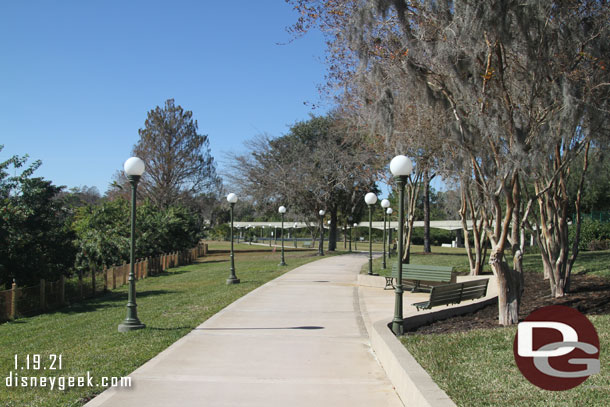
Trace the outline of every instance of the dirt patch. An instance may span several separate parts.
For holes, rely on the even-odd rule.
[[[571,290],[569,294],[561,298],[551,298],[549,282],[539,273],[527,272],[523,275],[525,279],[525,289],[520,308],[520,320],[524,319],[533,311],[539,308],[550,305],[562,305],[574,308],[587,315],[610,314],[610,280],[585,274],[572,275]],[[497,305],[490,305],[476,312],[438,321],[409,332],[406,334],[442,334],[469,331],[473,329],[499,328],[498,319],[498,310]]]

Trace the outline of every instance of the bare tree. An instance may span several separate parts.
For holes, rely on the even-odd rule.
[[[343,52],[333,51],[334,62],[344,58],[352,68],[354,57],[359,61],[359,70],[345,69],[338,78],[347,78],[346,89],[358,87],[361,103],[365,108],[371,105],[380,107],[372,122],[401,123],[396,118],[407,113],[409,104],[402,102],[410,97],[413,105],[442,112],[446,125],[445,145],[450,145],[456,162],[454,170],[467,175],[480,205],[480,224],[492,246],[489,262],[498,281],[499,301],[499,322],[504,325],[517,323],[523,286],[523,221],[532,215],[531,201],[524,202],[523,187],[533,175],[548,174],[533,198],[547,206],[553,194],[564,195],[559,174],[583,148],[586,139],[579,140],[579,129],[585,129],[585,135],[607,127],[608,107],[608,3],[588,0],[567,3],[558,1],[439,1],[372,0],[359,2],[339,1],[298,0],[291,2],[301,10],[308,10],[299,22],[301,27],[307,28],[303,21],[329,28],[333,50],[345,48]],[[412,138],[425,138],[424,144],[431,143],[433,134],[411,132]],[[555,204],[548,207],[551,213],[564,217],[565,211]],[[548,232],[564,234],[567,228],[552,227]],[[565,245],[558,256],[565,265]],[[425,117],[426,113],[414,117],[418,120]],[[512,255],[512,267],[506,260]],[[393,138],[396,130],[386,133]]]
[[[146,171],[141,180],[140,193],[158,206],[166,208],[176,203],[183,202],[201,194],[212,193],[218,190],[221,186],[221,181],[217,175],[214,160],[210,152],[208,136],[197,134],[198,128],[197,121],[192,119],[192,111],[185,111],[180,105],[175,105],[173,99],[168,99],[163,107],[158,107],[148,112],[144,128],[139,129],[140,139],[133,149],[133,155],[138,156],[146,162]],[[119,189],[126,184],[124,175],[119,173],[112,189]]]

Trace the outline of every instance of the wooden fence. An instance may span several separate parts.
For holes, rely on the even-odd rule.
[[[71,303],[79,301],[127,284],[130,267],[129,263],[98,271],[79,274],[77,278],[67,280],[63,275],[56,282],[48,282],[41,278],[39,285],[27,287],[19,287],[13,281],[11,289],[0,291],[0,320],[4,321],[16,319],[21,316],[29,316],[45,312],[50,309],[56,309]],[[197,258],[207,255],[207,244],[201,243],[191,249],[138,260],[134,265],[134,273],[136,281],[162,272],[170,268],[176,267],[193,263]]]

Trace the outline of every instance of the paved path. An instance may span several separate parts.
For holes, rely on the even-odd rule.
[[[87,406],[221,406],[315,406],[335,406],[398,407],[402,405],[384,371],[375,359],[361,315],[358,296],[357,275],[368,257],[356,254],[326,258],[300,267],[262,286],[224,309],[131,374],[133,385],[132,389],[108,390],[91,401]]]

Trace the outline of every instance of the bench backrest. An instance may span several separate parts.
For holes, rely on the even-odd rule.
[[[470,300],[485,297],[489,280],[490,279],[481,279],[479,280],[474,280],[461,283],[456,283],[431,287],[432,289],[430,294],[429,307],[439,305],[459,303],[465,300]]]
[[[413,280],[430,281],[447,282],[451,281],[453,269],[452,267],[415,264],[402,264],[403,271],[402,276],[403,280]],[[397,278],[398,274],[398,266],[395,262],[392,267],[392,276]]]

